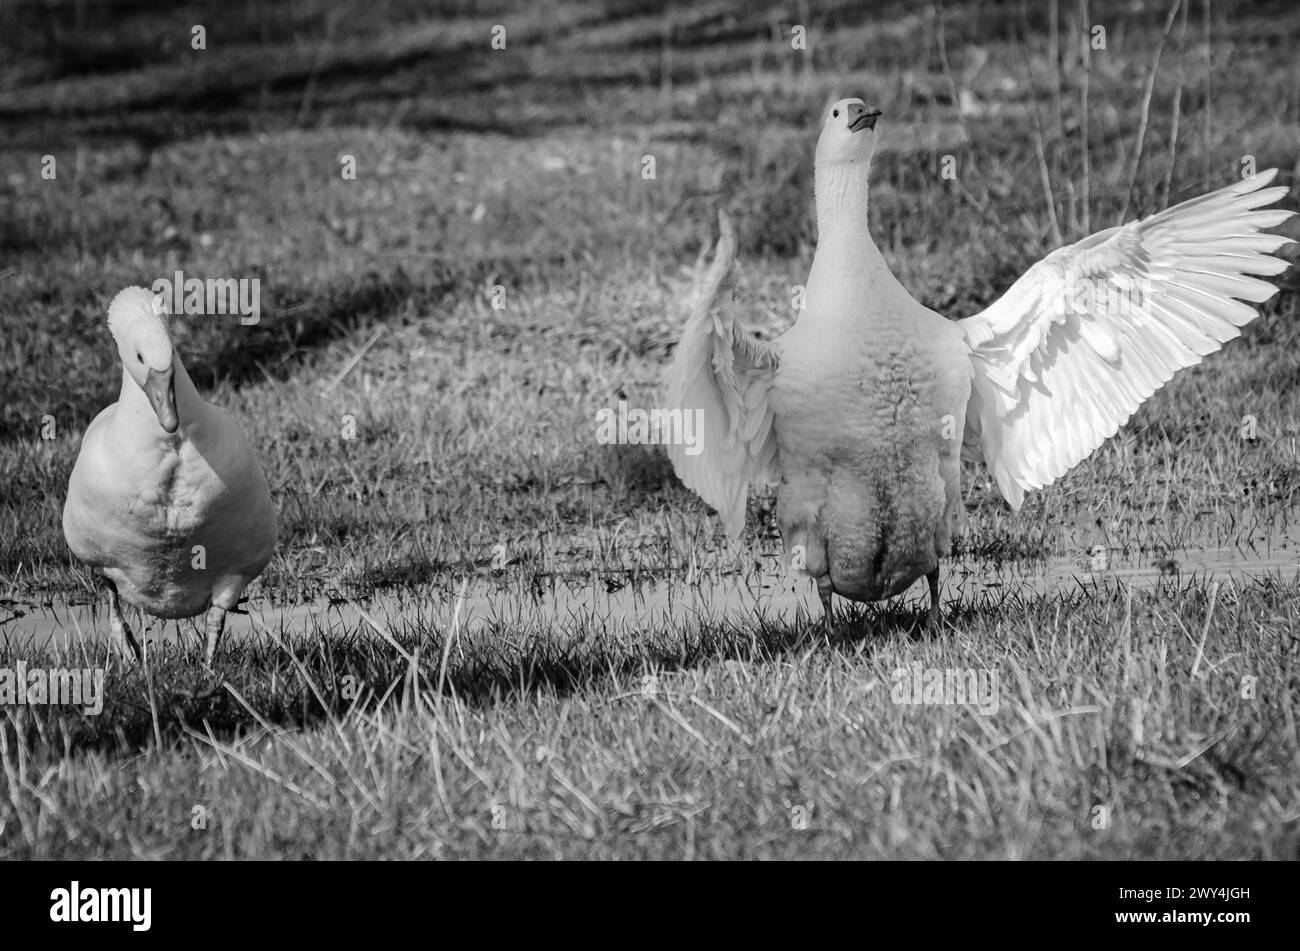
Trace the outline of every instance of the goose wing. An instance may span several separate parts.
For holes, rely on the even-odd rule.
[[[1008,502],[1017,509],[1026,491],[1048,485],[1094,451],[1134,413],[1137,407],[1179,370],[1195,364],[1239,334],[1239,328],[1257,316],[1256,306],[1276,294],[1277,286],[1260,278],[1279,274],[1290,265],[1273,254],[1291,239],[1261,232],[1292,217],[1288,210],[1260,210],[1286,195],[1286,187],[1266,187],[1277,171],[1269,170],[1140,220],[1101,232],[1052,253],[1029,269],[1007,292],[984,311],[958,323],[970,348],[975,377],[968,413],[968,456],[972,450],[983,456]]]
[[[665,377],[668,408],[684,412],[701,411],[701,436],[695,447],[670,445],[669,456],[679,479],[719,513],[728,534],[737,537],[743,528],[748,487],[751,483],[774,484],[779,480],[776,439],[768,394],[780,357],[777,346],[750,336],[736,320],[731,281],[736,251],[735,231],[726,215],[719,213],[720,235],[712,262]],[[725,288],[724,301],[715,314],[714,301]]]

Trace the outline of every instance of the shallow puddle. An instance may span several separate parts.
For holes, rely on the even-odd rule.
[[[689,584],[679,578],[647,584],[611,582],[603,578],[557,581],[530,589],[485,577],[467,581],[450,593],[432,587],[377,595],[363,599],[326,599],[285,607],[255,598],[247,605],[248,613],[228,616],[227,639],[358,635],[380,639],[415,632],[458,631],[462,636],[498,632],[513,639],[536,635],[562,638],[568,631],[603,631],[613,634],[721,621],[792,623],[802,616],[819,617],[821,609],[809,580],[774,572],[742,578],[732,575]],[[1160,559],[1147,555],[1127,559],[1101,552],[1072,559],[995,564],[975,559],[953,559],[944,564],[941,580],[944,602],[1004,594],[1020,597],[1112,589],[1120,583],[1142,591],[1163,583],[1183,587],[1194,581],[1246,582],[1267,576],[1288,583],[1300,576],[1300,540],[1282,539],[1249,552],[1237,548],[1178,551]],[[101,640],[109,634],[106,601],[40,604],[0,601],[0,638],[19,654]],[[202,637],[196,620],[161,622],[131,610],[127,619],[154,644],[182,640],[197,647]],[[929,599],[922,580],[901,597],[905,604],[920,611]]]

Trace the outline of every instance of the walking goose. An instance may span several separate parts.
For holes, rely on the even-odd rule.
[[[139,661],[140,649],[121,613],[120,598],[161,619],[190,617],[206,611],[206,660],[212,662],[228,611],[235,610],[245,589],[269,562],[277,537],[276,513],[264,473],[239,424],[228,413],[203,401],[169,339],[162,301],[138,286],[122,290],[109,305],[108,323],[124,368],[119,400],[101,411],[87,428],[70,480],[63,516],[64,535],[73,554],[102,577],[109,593],[112,635],[124,641]]]

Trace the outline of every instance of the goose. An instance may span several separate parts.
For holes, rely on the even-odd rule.
[[[1034,265],[986,310],[952,321],[916,302],[889,270],[868,229],[868,178],[881,110],[852,97],[830,106],[815,149],[815,189],[818,241],[797,321],[775,341],[752,338],[727,305],[715,316],[712,305],[735,262],[735,234],[724,213],[712,263],[664,376],[668,410],[702,411],[702,430],[692,452],[672,444],[667,450],[679,479],[716,510],[729,537],[741,534],[749,485],[778,485],[776,516],[790,567],[813,577],[829,625],[833,594],[864,603],[896,596],[924,575],[930,587],[929,623],[939,622],[939,560],[948,555],[963,507],[959,476],[962,459],[983,460],[1011,509],[1019,509],[1027,492],[1047,486],[1097,449],[1164,383],[1234,338],[1278,288],[1260,277],[1281,274],[1290,264],[1273,254],[1290,239],[1261,232],[1292,217],[1288,210],[1259,210],[1286,195],[1269,170],[1054,251]]]
[[[128,287],[116,295],[109,307],[108,322],[123,368],[119,400],[101,411],[86,430],[70,478],[63,514],[63,532],[73,554],[100,576],[109,596],[112,636],[124,642],[139,662],[142,652],[121,612],[122,599],[161,619],[186,618],[205,612],[206,660],[211,666],[228,612],[236,609],[245,588],[268,564],[277,539],[277,517],[265,475],[238,421],[201,398],[174,348],[168,332],[163,301],[142,287]]]

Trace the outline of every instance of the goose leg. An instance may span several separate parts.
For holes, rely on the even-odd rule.
[[[833,603],[832,605],[833,586],[829,575],[816,578],[818,592],[823,608],[823,626],[828,634],[833,628],[834,622]]]
[[[216,652],[217,647],[223,631],[226,610],[218,605],[212,605],[208,610],[205,621],[207,639],[206,654],[206,664],[210,667]]]
[[[927,621],[927,626],[936,631],[942,623],[942,615],[940,607],[939,576],[939,569],[937,568],[926,575],[929,586],[931,601]]]
[[[122,613],[119,594],[115,585],[110,579],[104,578],[103,582],[108,591],[110,607],[110,625],[111,635],[118,644],[124,643],[139,664],[143,662],[141,649]]]

